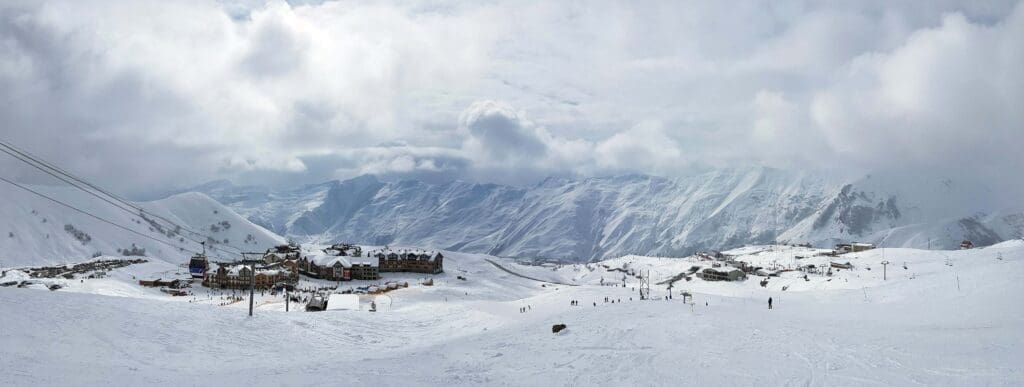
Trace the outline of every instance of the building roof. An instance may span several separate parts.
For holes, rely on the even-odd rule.
[[[368,265],[372,267],[379,267],[379,260],[374,257],[349,257],[350,263],[353,264]]]
[[[324,267],[327,266],[333,266],[340,262],[344,268],[349,268],[353,265],[350,260],[355,257],[329,255],[325,253],[314,253],[305,256],[306,259],[318,266]]]
[[[292,252],[284,253],[272,252],[264,255],[265,259],[267,257],[274,257],[280,260],[285,260],[292,256],[292,257],[297,256],[298,252]]]
[[[234,275],[238,276],[242,269],[250,270],[247,266],[243,265],[234,265],[226,267],[227,273],[229,275]]]
[[[423,260],[434,261],[436,258],[444,256],[439,252],[417,249],[401,249],[397,250],[387,249],[382,249],[380,250],[376,250],[370,251],[368,255],[372,257],[377,257],[382,254],[385,256],[399,256],[397,257],[405,256],[406,259],[420,260],[420,255],[424,255],[428,256]],[[409,255],[413,255],[412,257],[408,257]]]
[[[726,274],[734,272],[738,272],[743,273],[740,269],[734,267],[730,267],[726,266],[727,267],[711,268],[705,268],[702,272],[708,273],[709,272],[715,272],[723,274]]]

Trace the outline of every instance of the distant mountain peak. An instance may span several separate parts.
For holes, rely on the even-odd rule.
[[[976,191],[984,194],[986,188],[922,175],[905,178],[895,172],[847,179],[838,174],[788,171],[766,167],[708,169],[673,178],[633,174],[581,178],[551,177],[526,187],[456,181],[430,182],[415,180],[383,181],[369,174],[330,184],[316,185],[266,194],[236,187],[234,192],[215,192],[210,195],[263,226],[296,240],[341,241],[371,244],[399,244],[510,256],[590,260],[632,253],[678,255],[706,249],[725,249],[745,244],[783,241],[821,245],[856,240],[895,246],[958,246],[961,240],[973,235],[989,241],[1020,233],[1023,215],[993,203],[986,207],[968,201]],[[980,211],[998,215],[975,216]]]

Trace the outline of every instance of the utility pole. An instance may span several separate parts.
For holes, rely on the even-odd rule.
[[[253,316],[254,302],[255,277],[255,261],[251,262],[250,283],[250,292],[249,313],[249,317]]]
[[[886,275],[887,270],[886,269],[888,264],[890,264],[890,262],[886,260],[887,261],[882,261],[881,263],[883,266],[883,280],[887,280]]]

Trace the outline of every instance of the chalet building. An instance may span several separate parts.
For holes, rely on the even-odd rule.
[[[258,267],[254,275],[251,267],[244,265],[236,265],[232,266],[219,266],[217,270],[209,271],[204,275],[203,285],[212,288],[235,289],[247,289],[254,284],[257,289],[268,289],[279,283],[295,283],[298,279],[297,273],[293,271],[284,269],[270,269],[262,267]]]
[[[698,257],[705,260],[723,260],[727,258],[724,254],[718,251],[714,250],[709,250],[703,251],[697,253]]]
[[[746,279],[746,275],[743,271],[736,268],[728,267],[722,268],[707,268],[697,274],[701,278],[706,281],[738,281]]]
[[[959,247],[962,249],[972,249],[973,247],[973,243],[969,240],[963,240]]]
[[[405,251],[399,252],[385,250],[381,251],[371,252],[371,256],[377,259],[379,267],[381,272],[410,272],[417,273],[438,274],[443,272],[443,261],[444,257],[440,252],[434,253],[428,253],[424,251]]]
[[[263,258],[264,262],[267,264],[271,264],[291,260],[298,260],[302,254],[299,246],[290,244],[285,245],[281,245],[273,247],[267,250]]]
[[[360,280],[375,280],[380,278],[377,262],[373,259],[354,256],[340,256],[330,255],[326,254],[312,254],[304,256],[297,261],[298,272],[311,277],[335,281]]]
[[[849,243],[837,244],[834,250],[835,254],[841,254],[853,252],[857,252],[870,250],[876,248],[875,244],[865,243],[858,243]]]
[[[281,269],[289,271],[293,273],[297,274],[299,270],[299,259],[289,259],[283,261],[263,266],[267,269]]]
[[[362,250],[360,246],[355,245],[351,244],[339,243],[340,244],[335,244],[323,250],[326,254],[335,256],[339,256],[362,257]]]
[[[377,262],[371,259],[352,262],[351,270],[353,279],[370,280],[376,280],[380,278],[379,269]]]

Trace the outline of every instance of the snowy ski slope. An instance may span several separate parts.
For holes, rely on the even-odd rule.
[[[0,384],[21,385],[182,384],[265,385],[660,385],[1019,385],[1024,382],[1024,311],[1017,297],[1024,291],[1024,241],[1009,241],[988,248],[962,251],[876,250],[840,257],[855,265],[830,277],[787,272],[762,289],[757,276],[740,283],[692,281],[676,285],[694,293],[694,305],[684,304],[678,294],[671,300],[637,301],[634,278],[628,277],[626,287],[600,286],[620,273],[578,265],[557,267],[527,266],[484,255],[446,252],[446,273],[435,277],[435,286],[419,286],[421,275],[395,274],[384,278],[410,281],[412,286],[380,296],[362,296],[363,310],[309,313],[285,310],[280,296],[258,295],[256,317],[247,318],[245,302],[222,306],[195,288],[196,297],[169,297],[151,289],[133,289],[131,276],[168,275],[181,268],[158,262],[118,269],[104,280],[60,280],[69,288],[54,291],[0,287]],[[628,256],[595,264],[651,270],[654,297],[667,295],[666,287],[656,283],[695,263],[690,260]],[[793,266],[806,249],[778,246],[754,246],[734,251],[738,258]],[[576,287],[527,280],[493,266],[488,259],[517,274],[577,283]],[[881,280],[881,260],[890,261],[888,280]],[[551,334],[551,324],[568,324],[563,333]],[[365,311],[370,300],[377,301],[378,313]],[[766,298],[773,297],[776,309],[767,311]],[[342,286],[360,286],[371,282],[357,281]]]

